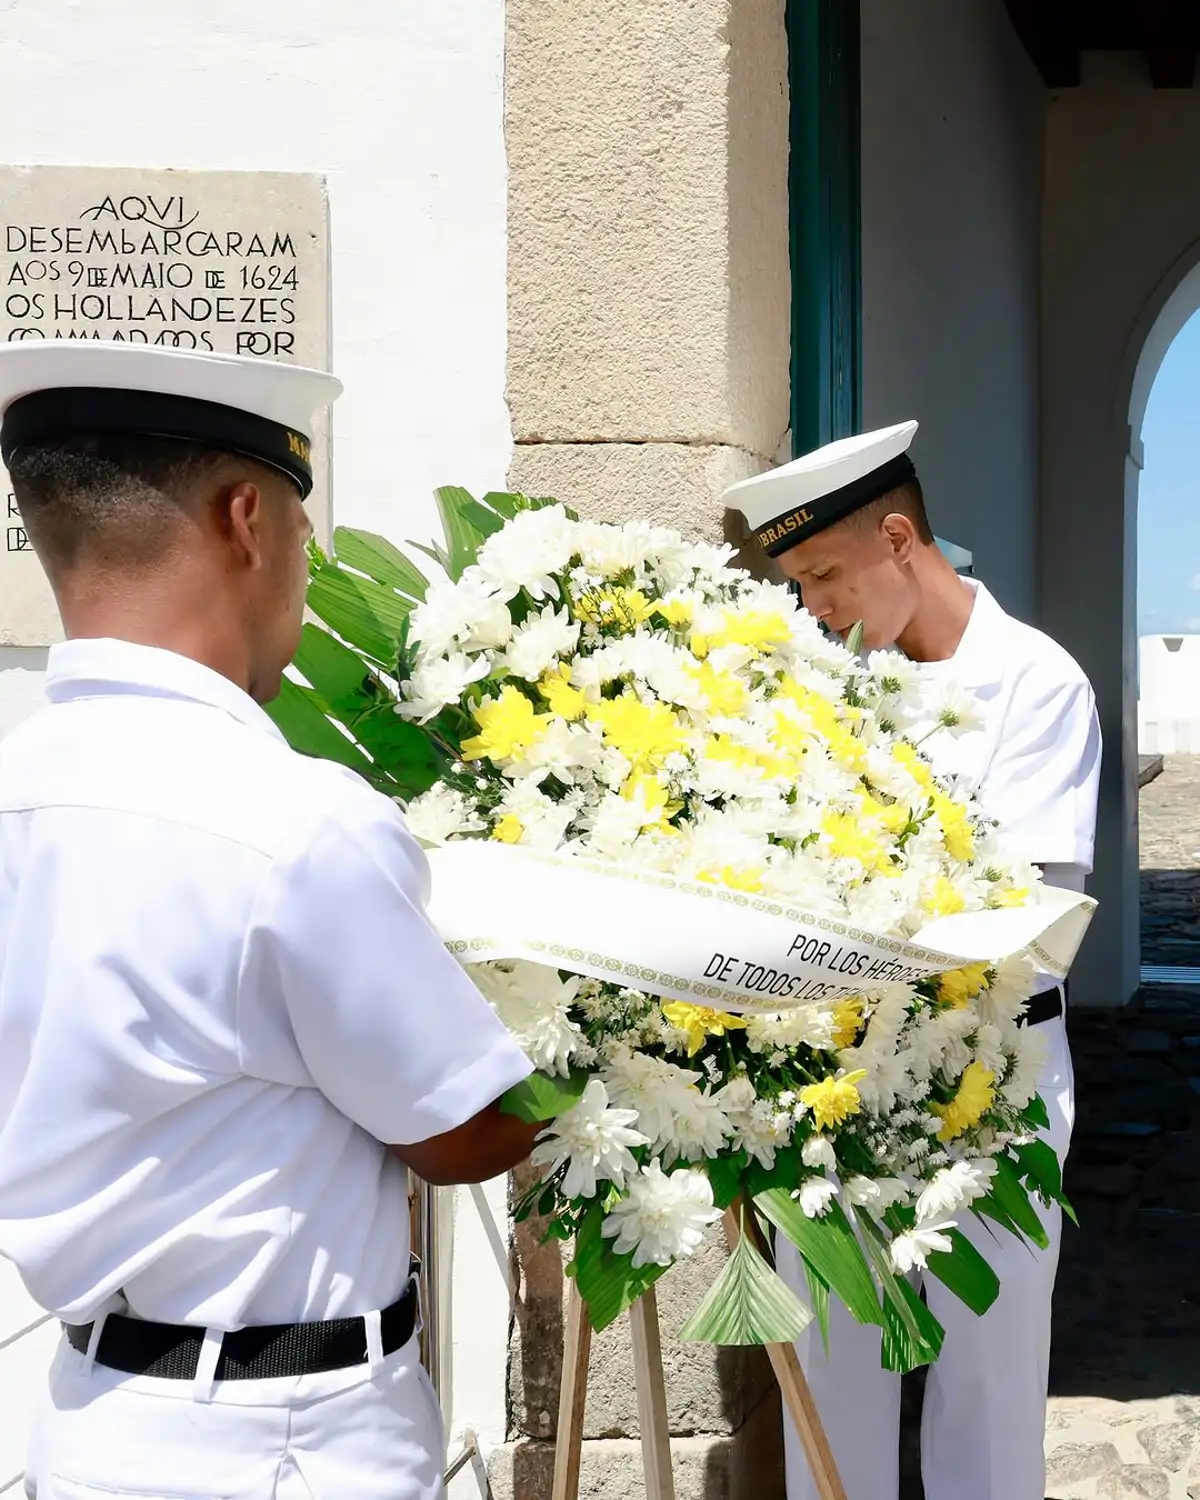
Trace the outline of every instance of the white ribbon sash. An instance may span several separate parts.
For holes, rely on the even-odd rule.
[[[1042,973],[1065,978],[1097,904],[1085,895],[1050,887],[1039,888],[1037,901],[1023,907],[950,916],[934,920],[907,941],[865,932],[841,921],[807,912],[775,899],[584,858],[545,854],[494,842],[466,841],[428,851],[434,886],[429,915],[452,953],[463,962],[521,958],[659,995],[736,1012],[767,1012],[862,993],[895,982],[910,982],[976,962],[995,962],[1017,955],[1028,956]]]

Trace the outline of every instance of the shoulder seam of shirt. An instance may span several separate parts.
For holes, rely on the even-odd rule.
[[[185,828],[223,843],[246,849],[261,856],[267,863],[272,863],[279,857],[256,843],[232,833],[226,833],[180,817],[138,809],[112,806],[104,803],[73,801],[68,798],[56,798],[51,801],[7,804],[0,799],[0,816],[67,808],[128,817],[178,828]]]

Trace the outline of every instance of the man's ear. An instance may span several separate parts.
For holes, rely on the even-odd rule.
[[[257,485],[247,480],[241,480],[222,491],[217,503],[222,526],[242,566],[258,571],[263,565],[265,507],[262,493]]]
[[[910,560],[917,544],[916,528],[910,518],[901,513],[893,513],[886,516],[881,523],[881,528],[891,549],[894,560],[899,563],[905,563]]]

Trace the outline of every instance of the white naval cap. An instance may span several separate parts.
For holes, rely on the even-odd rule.
[[[722,497],[729,508],[740,510],[766,552],[774,558],[915,477],[916,470],[907,452],[919,427],[914,420],[880,430],[838,440],[789,463],[731,486]]]
[[[339,396],[342,384],[329,373],[295,365],[224,353],[184,351],[123,342],[26,340],[0,345],[0,453],[6,464],[17,448],[84,435],[120,433],[183,439],[254,458],[290,476],[306,497],[312,488],[311,447],[315,415]]]

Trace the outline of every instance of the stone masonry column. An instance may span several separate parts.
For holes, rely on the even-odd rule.
[[[509,172],[509,398],[515,442],[510,487],[561,500],[602,520],[647,517],[714,540],[730,533],[718,499],[725,486],[773,464],[787,434],[789,399],[788,124],[787,51],[783,0],[507,0],[506,125]],[[762,1351],[683,1345],[674,1336],[718,1270],[727,1247],[719,1233],[695,1263],[671,1271],[659,1287],[678,1500],[775,1500],[783,1493],[779,1404]],[[492,1461],[496,1500],[547,1500],[560,1378],[565,1281],[558,1246],[539,1246],[536,1224],[517,1230],[513,1250],[519,1293],[510,1351],[508,1444]],[[584,1496],[620,1500],[643,1490],[628,1329],[620,1325],[593,1342],[582,1483]]]

